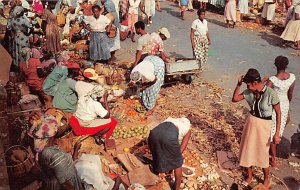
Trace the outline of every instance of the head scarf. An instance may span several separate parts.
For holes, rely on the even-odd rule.
[[[16,6],[13,11],[13,17],[16,18],[24,11],[24,8],[21,6]]]
[[[39,152],[40,152],[44,149],[48,142],[50,138],[55,136],[58,130],[58,124],[55,117],[50,115],[43,115],[38,121],[34,122],[31,128],[30,127],[29,133],[34,139],[34,146],[36,151]]]
[[[29,60],[32,56],[32,53],[30,48],[26,47],[25,47],[21,49],[21,53],[25,58],[26,66],[28,69],[29,65]]]
[[[103,87],[99,85],[95,85],[91,91],[86,95],[85,94],[86,101],[90,98],[96,101],[97,101],[97,99],[103,96],[105,91]]]
[[[57,61],[59,65],[64,65],[68,64],[66,63],[70,58],[70,56],[66,53],[65,52],[61,53],[62,54],[58,57]]]
[[[130,74],[130,79],[131,81],[136,83],[137,82],[141,81],[142,80],[142,76],[140,72],[138,71],[136,71]]]
[[[33,9],[34,11],[40,14],[43,13],[44,9],[43,5],[40,0],[34,0]]]

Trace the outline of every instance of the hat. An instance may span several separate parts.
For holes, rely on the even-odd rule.
[[[42,58],[43,57],[41,53],[38,49],[34,48],[31,49],[32,55],[32,57],[38,59]]]
[[[167,28],[163,27],[159,29],[158,32],[164,35],[167,39],[170,38],[170,34]]]
[[[88,68],[84,70],[83,75],[85,77],[92,80],[95,80],[99,77],[95,70],[91,68]]]
[[[67,63],[67,68],[70,69],[72,68],[76,69],[80,69],[80,67],[78,63],[74,62],[71,62],[71,61]]]
[[[261,77],[259,72],[256,69],[250,68],[246,74],[243,78],[243,82],[248,83],[254,83],[256,81],[260,82],[261,81]]]

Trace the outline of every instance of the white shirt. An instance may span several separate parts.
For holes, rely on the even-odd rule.
[[[133,73],[137,71],[147,80],[145,81],[142,82],[150,82],[154,81],[156,77],[155,78],[154,69],[154,64],[152,62],[145,60],[143,61],[134,67],[131,73]]]
[[[92,32],[106,32],[106,31],[105,27],[111,23],[111,20],[107,17],[103,15],[100,15],[98,19],[97,19],[93,16],[87,16],[85,20],[84,20],[86,24],[89,24],[91,28]]]
[[[78,101],[78,104],[77,109],[74,115],[78,118],[84,121],[90,121],[95,119],[99,116],[101,118],[105,117],[107,115],[108,111],[104,108],[100,102],[96,101],[91,98],[87,98],[83,96],[81,96]]]
[[[142,0],[129,0],[129,12],[128,10],[129,13],[138,14],[138,11],[139,5],[141,1]]]
[[[94,87],[94,85],[93,84],[82,81],[77,81],[75,86],[75,90],[78,96],[78,98],[79,98],[84,95],[88,94]]]
[[[207,34],[208,30],[207,22],[205,18],[203,21],[200,21],[200,19],[197,19],[193,21],[191,28],[195,30],[195,35],[197,36],[201,35],[199,36],[205,36]]]
[[[146,34],[142,36],[138,39],[138,43],[137,50],[141,50],[143,55],[144,54],[145,54],[149,52],[146,47],[147,47],[151,40],[151,35],[147,33],[148,34]]]
[[[185,135],[187,134],[191,127],[191,125],[190,121],[186,118],[185,117],[179,118],[172,118],[171,117],[167,118],[164,122],[170,122],[174,124],[178,128],[179,132],[178,138],[180,145]]]

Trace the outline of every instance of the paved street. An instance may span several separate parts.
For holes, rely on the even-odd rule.
[[[291,113],[291,121],[284,134],[280,149],[285,151],[289,149],[290,145],[290,137],[295,133],[300,122],[299,114],[300,112],[300,88],[299,84],[300,68],[300,57],[291,56],[290,53],[296,51],[292,49],[284,49],[278,46],[281,41],[278,36],[270,32],[265,32],[253,31],[237,27],[233,29],[224,27],[222,15],[218,15],[209,12],[205,15],[209,23],[209,31],[212,42],[210,49],[211,56],[209,57],[208,62],[204,69],[202,76],[209,81],[214,81],[220,86],[226,89],[226,93],[228,97],[227,101],[231,101],[231,97],[237,81],[238,76],[245,73],[251,67],[258,69],[263,76],[268,76],[276,74],[276,69],[273,63],[276,56],[281,55],[287,56],[290,62],[288,70],[296,74],[297,80],[293,98],[290,109]],[[192,57],[192,51],[190,41],[190,29],[192,21],[197,18],[196,11],[186,13],[186,18],[183,22],[179,17],[179,10],[176,4],[167,1],[161,3],[163,12],[156,12],[152,25],[146,28],[149,32],[157,31],[159,27],[167,27],[171,34],[171,38],[164,42],[166,50],[171,56],[180,57]],[[116,53],[120,60],[129,60],[134,61],[134,54],[137,43],[133,43],[129,39],[121,43],[122,49]],[[285,170],[276,175],[278,175],[284,178],[289,170]],[[300,189],[295,185],[291,185],[288,189]],[[296,179],[300,179],[299,173],[296,173]],[[300,159],[295,160],[299,162]],[[288,168],[287,162],[286,167]]]
[[[212,42],[210,49],[211,55],[206,66],[203,75],[207,80],[214,81],[218,84],[226,89],[227,95],[231,97],[239,75],[245,74],[248,69],[252,67],[258,69],[263,76],[269,76],[276,73],[276,69],[273,63],[276,56],[281,55],[287,56],[290,62],[288,70],[294,73],[298,81],[300,74],[300,57],[291,56],[290,53],[296,51],[290,48],[284,49],[278,46],[280,42],[279,37],[271,33],[251,31],[247,29],[239,28],[224,28],[222,20],[222,15],[218,15],[208,12],[205,16],[209,22],[209,31]],[[183,22],[179,17],[179,10],[176,4],[168,2],[162,2],[162,6],[163,12],[156,12],[152,25],[146,28],[149,32],[157,31],[161,27],[167,27],[171,34],[171,38],[164,42],[167,51],[171,56],[182,57],[193,57],[190,41],[190,29],[192,21],[197,18],[196,11],[186,13],[186,18]],[[300,112],[300,85],[296,83],[293,98],[291,105],[291,126],[288,126],[284,135],[288,140],[295,133],[300,122],[299,114]],[[130,57],[130,60],[134,61],[134,54],[137,43],[133,43],[129,39],[121,43],[122,49],[117,54],[120,60]]]

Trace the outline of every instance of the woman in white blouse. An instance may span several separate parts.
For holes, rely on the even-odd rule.
[[[101,9],[99,5],[95,5],[92,7],[93,15],[94,16],[89,16],[86,18],[84,23],[83,23],[88,30],[91,31],[90,36],[90,42],[89,51],[90,59],[96,61],[100,61],[106,64],[111,57],[110,50],[111,46],[110,41],[106,33],[110,31],[112,24],[112,20],[107,17],[107,16],[103,15],[103,9]]]
[[[148,139],[149,148],[152,154],[153,160],[152,165],[154,173],[171,173],[174,169],[175,183],[175,190],[179,190],[181,181],[182,173],[183,156],[182,155],[186,148],[191,135],[191,128],[192,126],[189,119],[183,117],[181,118],[169,118],[151,130]]]
[[[208,55],[208,47],[210,44],[211,43],[209,35],[208,30],[207,22],[205,18],[205,10],[203,9],[199,9],[197,13],[199,18],[193,21],[191,28],[190,39],[191,37],[192,48],[194,52],[194,54],[197,60],[199,60],[200,64],[202,65],[206,63]]]

